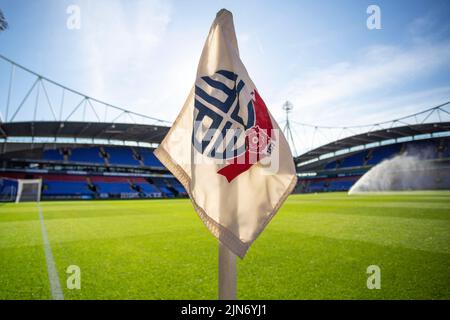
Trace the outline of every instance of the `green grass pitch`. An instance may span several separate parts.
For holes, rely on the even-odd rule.
[[[299,195],[290,196],[286,203],[250,249],[245,259],[238,262],[238,299],[450,299],[450,191],[354,196],[338,193]],[[189,199],[174,200],[81,201],[75,202],[42,202],[41,205],[49,238],[65,299],[217,299],[217,243],[196,215]],[[12,204],[0,204],[0,299],[51,299],[38,211],[36,203]],[[366,283],[368,276],[366,270],[369,265],[378,265],[381,269],[381,290],[368,290]],[[66,282],[68,275],[65,271],[70,264],[81,268],[81,289],[67,289]]]

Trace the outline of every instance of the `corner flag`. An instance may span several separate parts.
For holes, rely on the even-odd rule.
[[[213,235],[224,245],[235,254],[243,258],[252,243],[262,231],[294,188],[297,180],[292,155],[286,140],[248,74],[240,58],[231,12],[221,9],[211,27],[198,65],[196,81],[181,111],[169,132],[155,152],[156,156],[175,176],[185,187],[200,218]]]

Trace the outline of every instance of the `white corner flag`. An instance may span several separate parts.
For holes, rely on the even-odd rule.
[[[212,25],[199,62],[195,84],[174,124],[154,154],[179,180],[187,191],[200,218],[213,235],[225,246],[236,255],[243,258],[249,247],[262,231],[294,188],[297,180],[293,158],[286,140],[249,76],[240,58],[231,12],[222,9],[217,15]]]

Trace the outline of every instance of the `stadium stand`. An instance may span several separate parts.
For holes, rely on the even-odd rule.
[[[11,119],[0,120],[0,176],[12,179],[43,179],[42,199],[75,199],[171,197],[188,196],[184,188],[153,154],[154,149],[170,130],[169,122],[105,103],[49,80],[8,59],[2,57],[11,67],[20,69],[36,80],[31,89],[16,99],[23,102],[10,106]],[[450,168],[450,121],[445,118],[450,112],[444,109],[450,107],[450,101],[423,111],[390,121],[384,121],[368,126],[326,127],[326,130],[340,130],[336,140],[326,138],[322,145],[313,148],[318,127],[299,123],[295,124],[314,130],[312,141],[306,141],[306,136],[301,138],[303,147],[310,144],[312,148],[294,159],[299,179],[296,192],[342,191],[347,189],[370,169],[385,160],[400,154],[417,154],[424,161],[430,161],[440,169],[423,179],[430,182],[428,186],[450,187],[450,175],[443,174]],[[70,93],[74,99],[62,99],[57,114],[66,115],[65,120],[49,117],[48,109],[42,109],[46,104],[39,101],[39,89],[45,83]],[[46,90],[46,99],[53,113],[51,102],[60,99],[58,90]],[[13,187],[7,179],[1,179],[0,196],[9,194]],[[31,104],[26,99],[37,94],[32,113],[21,108]],[[10,76],[9,88],[13,88],[14,77]],[[82,102],[73,105],[74,100]],[[101,118],[97,111],[103,112]],[[295,141],[289,141],[293,147]]]
[[[64,159],[63,155],[60,151],[59,149],[47,149],[49,150],[44,150],[42,158],[46,160],[61,161],[65,160]]]
[[[376,164],[385,159],[391,158],[400,152],[402,148],[402,144],[395,144],[393,145],[389,145],[374,149],[370,157],[366,163],[372,165]]]
[[[367,151],[363,151],[365,152],[360,152],[358,153],[347,157],[342,160],[341,163],[339,167],[356,167],[364,165],[366,161],[365,159],[367,155]]]
[[[168,183],[166,179],[162,178],[155,178],[157,177],[151,179],[151,180],[163,194],[167,197],[174,197],[177,193],[177,191],[173,188],[172,187],[170,183]]]
[[[98,175],[62,174],[36,174],[14,173],[8,172],[1,175],[17,179],[24,179],[39,178],[43,179],[43,188],[42,196],[44,200],[57,199],[94,199],[117,198],[158,198],[164,196],[161,191],[157,186],[150,183],[147,179],[140,177],[106,176]],[[2,183],[0,193],[7,195],[11,192],[9,186],[14,184]],[[168,196],[172,197],[175,195],[171,194]],[[15,180],[3,179],[9,181]]]
[[[44,185],[43,194],[44,196],[48,196],[52,197],[53,196],[58,197],[73,196],[77,197],[78,196],[92,196],[92,191],[89,190],[87,183],[83,182],[65,181],[45,181]]]
[[[105,163],[105,159],[101,156],[100,151],[98,147],[82,147],[80,148],[74,148],[70,150],[69,160],[73,162],[79,162],[92,163],[103,164]]]
[[[11,179],[5,178],[0,178],[0,201],[13,201],[16,197],[18,184],[17,181]]]
[[[146,179],[142,178],[132,178],[131,181],[132,189],[133,189],[148,196],[153,195],[157,195],[161,196],[161,191],[154,185],[148,182]]]
[[[163,166],[160,161],[156,158],[152,151],[147,149],[141,148],[139,148],[138,151],[141,156],[143,159],[144,165],[154,167],[163,167]]]
[[[104,149],[108,156],[109,164],[112,165],[124,165],[137,166],[141,165],[139,161],[135,158],[132,150],[128,147],[105,147]]]
[[[175,188],[178,193],[178,195],[187,196],[187,193],[185,189],[181,184],[180,182],[179,182],[175,179],[170,179],[171,182],[170,183],[172,184],[173,188]]]
[[[328,163],[327,163],[324,168],[325,169],[336,169],[337,163],[336,161],[332,161]]]
[[[435,188],[450,188],[450,175],[442,175],[443,170],[447,171],[450,164],[450,138],[445,137],[443,138],[426,138],[422,140],[414,140],[394,143],[376,146],[359,151],[341,154],[324,159],[321,159],[301,165],[297,165],[299,176],[299,180],[295,192],[300,193],[338,191],[348,191],[360,177],[369,170],[383,161],[394,157],[401,154],[413,155],[422,161],[430,161],[434,164],[424,173],[411,173],[419,175],[423,187],[432,189]],[[301,156],[295,160],[301,164],[302,162]],[[437,168],[443,168],[440,173]]]
[[[184,188],[159,161],[154,155],[152,147],[81,143],[18,143],[6,142],[0,152],[0,177],[15,179],[43,179],[42,200],[61,199],[120,199],[135,198],[184,197],[188,195]],[[436,162],[440,165],[450,164],[450,137],[429,137],[418,140],[406,140],[374,144],[366,148],[359,148],[362,138],[348,137],[310,151],[295,159],[299,180],[294,192],[315,192],[346,191],[366,172],[384,160],[391,158],[399,154],[410,153],[420,156],[423,160]],[[143,141],[155,133],[152,143],[158,143],[167,131],[166,127],[139,126],[139,130],[132,131],[128,125],[123,127],[124,133],[133,132],[138,141]],[[105,138],[110,137],[101,131],[105,124],[93,123],[79,127],[82,131],[71,132],[71,126],[76,127],[74,123],[67,123],[62,127],[70,132],[64,136],[88,134],[84,128],[92,129],[91,137],[95,135]],[[450,185],[450,177],[434,172],[423,178],[427,187],[439,186],[443,188]],[[3,179],[0,188],[0,199],[10,199],[15,184],[7,182],[14,180]],[[9,123],[4,125],[9,133],[20,132],[29,125],[21,123],[15,124]],[[39,124],[35,125],[35,134],[41,132],[46,136],[50,135],[45,131],[54,124]],[[386,131],[379,135],[386,139],[391,138],[395,133]],[[440,126],[430,125],[429,130],[438,130]],[[342,152],[341,144],[351,151]],[[401,133],[398,137],[405,138],[400,129],[395,130]],[[54,130],[62,130],[58,124]],[[116,128],[122,125],[115,124]]]
[[[450,139],[446,144],[442,144],[443,146],[441,152],[441,158],[443,158],[450,157]]]
[[[163,166],[154,155],[152,149],[144,148],[134,148],[126,146],[101,146],[97,147],[77,147],[54,149],[47,149],[42,152],[41,160],[74,162],[81,163],[92,163],[111,166],[145,166],[163,168]],[[65,153],[67,159],[65,159]]]

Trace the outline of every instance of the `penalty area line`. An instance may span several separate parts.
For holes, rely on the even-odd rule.
[[[62,291],[58,273],[51,248],[48,238],[46,230],[43,216],[42,211],[40,204],[38,204],[38,209],[40,222],[41,226],[41,230],[43,241],[47,270],[50,288],[51,292],[52,300],[64,300],[64,296]]]

